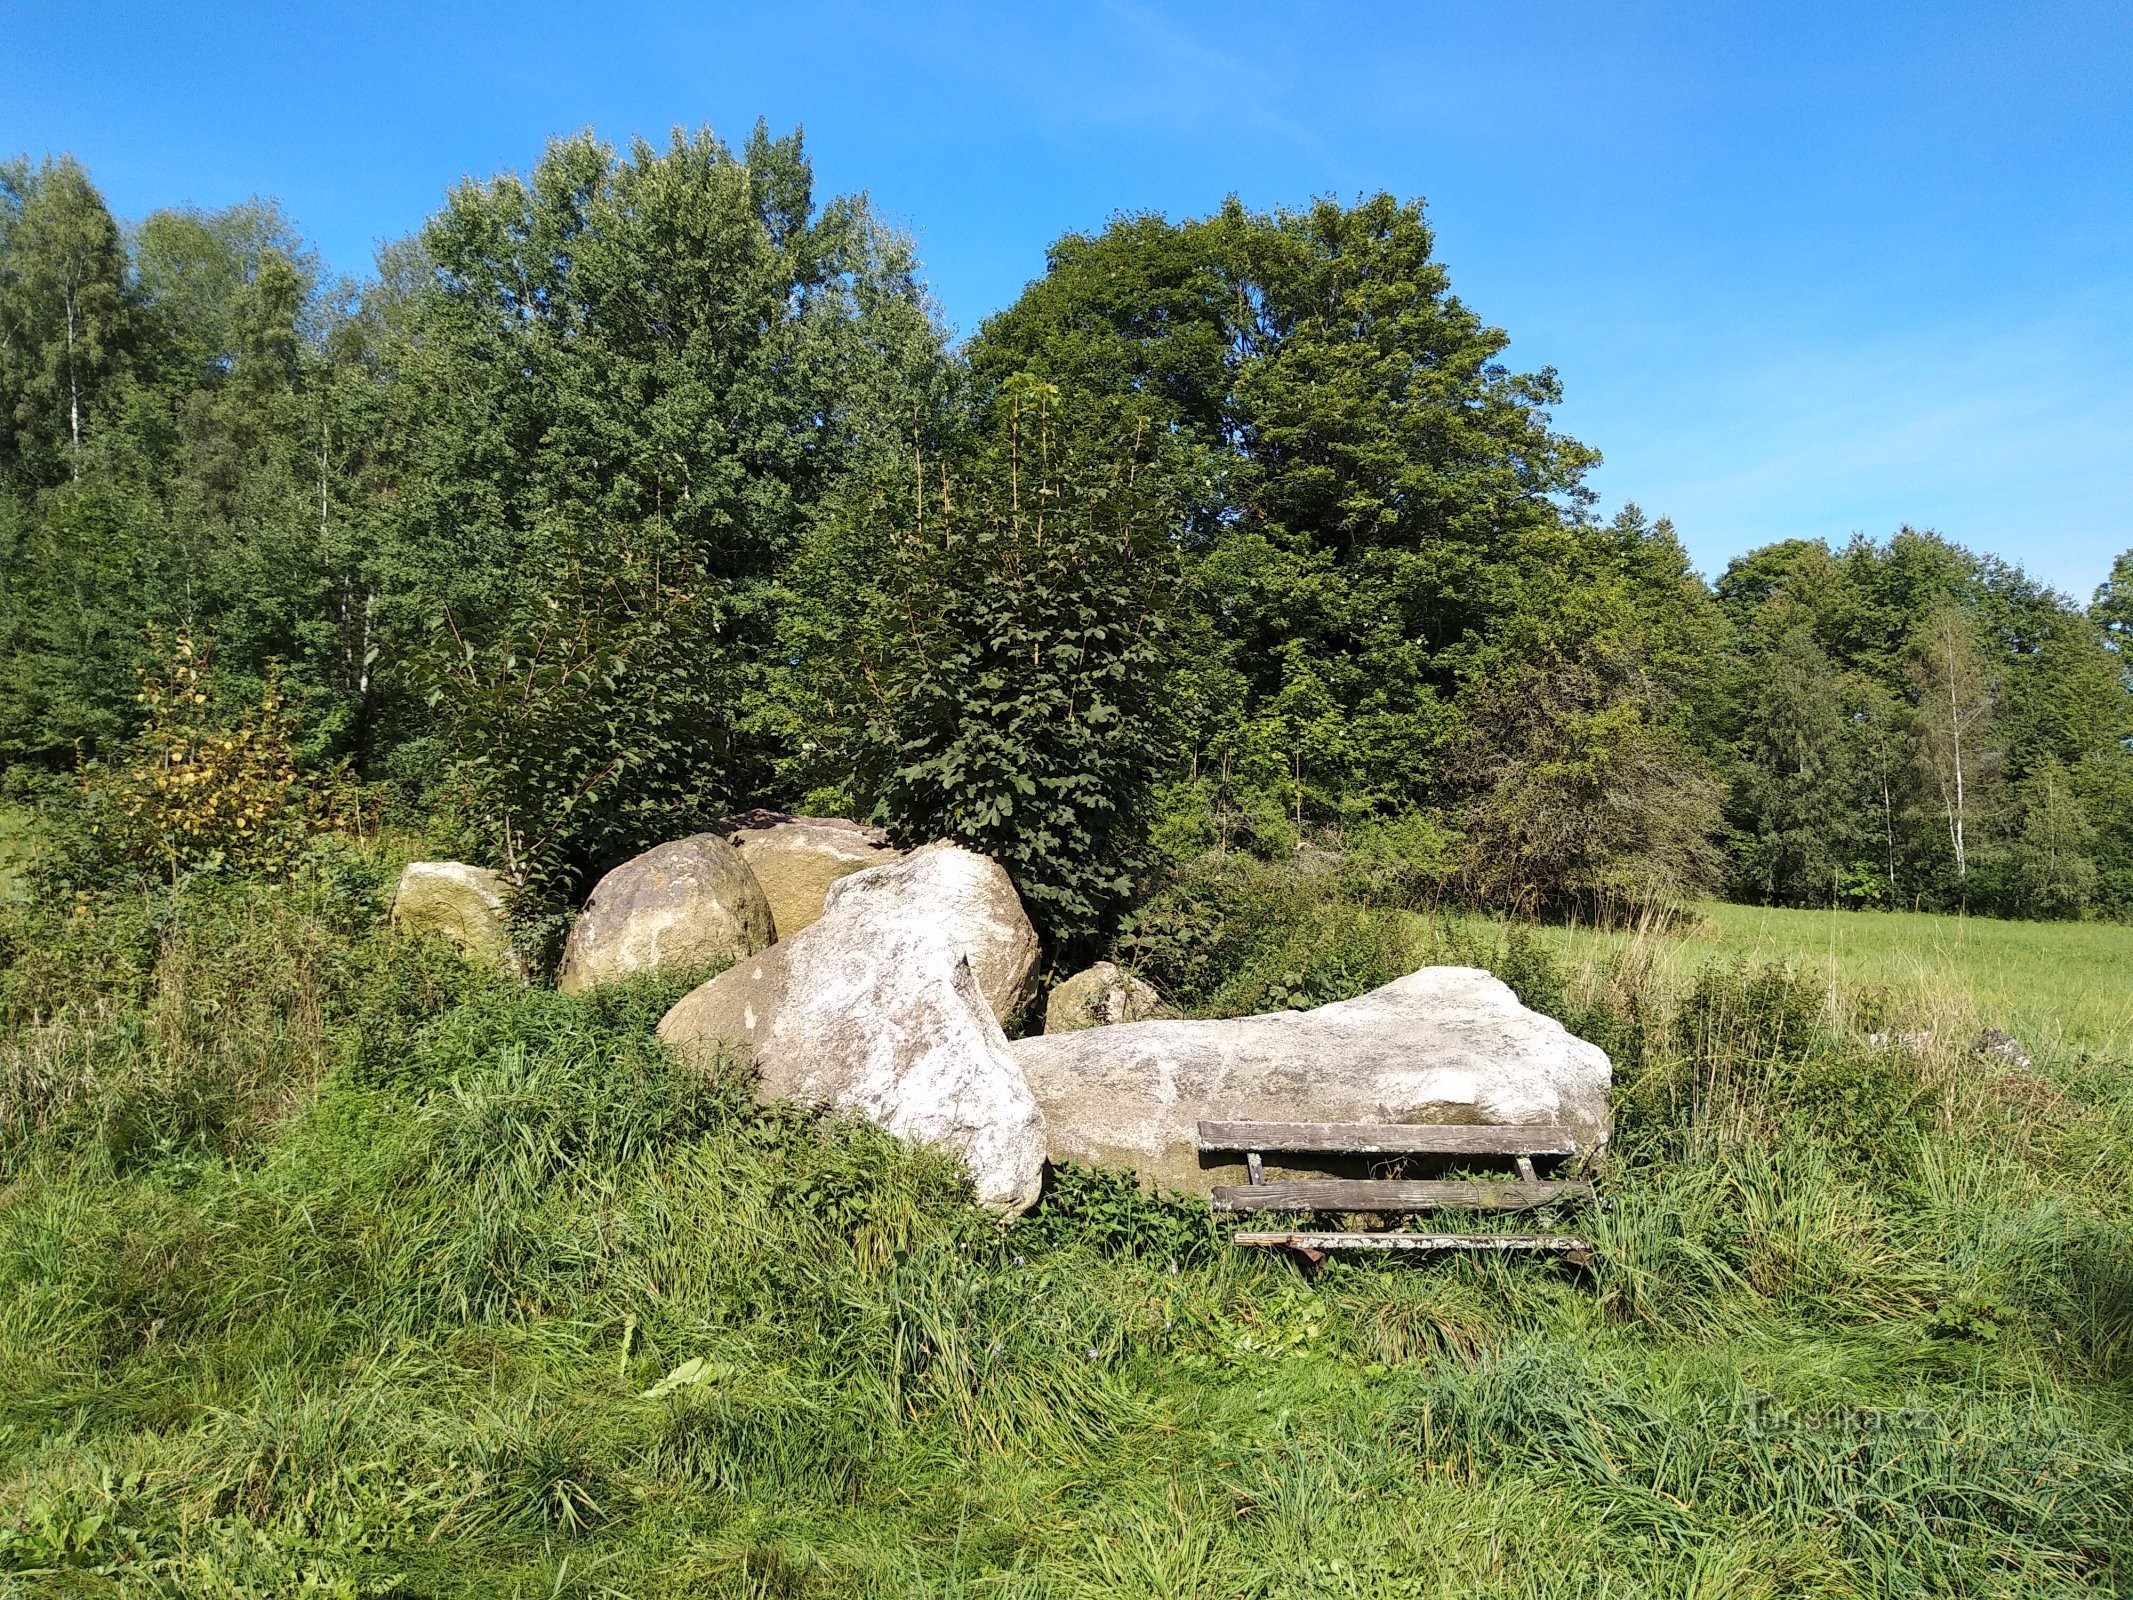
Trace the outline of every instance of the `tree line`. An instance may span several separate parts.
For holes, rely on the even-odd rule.
[[[1781,904],[1952,908],[2047,917],[2133,913],[2132,551],[2086,606],[1929,532],[1759,548],[1706,584],[1665,520],[1596,509],[1593,450],[1555,428],[1558,378],[1505,365],[1507,338],[1454,296],[1420,203],[1384,196],[1183,220],[1133,215],[1053,244],[1039,279],[958,347],[928,301],[910,245],[855,196],[818,197],[802,140],[757,130],[737,149],[702,131],[616,149],[588,135],[555,141],[528,172],[463,184],[362,282],[333,278],[276,203],[160,211],[125,227],[72,159],[0,163],[0,752],[15,791],[47,800],[137,749],[179,639],[231,725],[271,705],[296,767],[344,772],[492,858],[535,894],[563,895],[631,851],[754,805],[871,815],[907,836],[953,835],[1001,857],[1055,937],[1100,935],[1158,864],[1210,849],[1286,856],[1329,844],[1386,866],[1399,891],[1538,912],[1644,905],[1712,891]]]

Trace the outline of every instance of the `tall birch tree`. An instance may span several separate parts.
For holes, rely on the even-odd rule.
[[[1919,752],[1923,779],[1939,798],[1957,882],[1968,879],[1975,847],[1975,824],[1981,798],[1997,769],[1997,752],[1991,741],[1991,723],[1997,703],[1997,684],[1972,622],[1958,608],[1949,605],[1932,614],[1922,631],[1913,668],[1920,731]]]

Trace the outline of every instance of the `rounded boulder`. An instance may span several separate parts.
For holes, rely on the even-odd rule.
[[[716,834],[702,834],[658,846],[613,869],[599,881],[571,932],[557,979],[559,989],[577,992],[646,971],[687,969],[737,961],[761,951],[775,936],[771,907],[749,864],[735,845]]]
[[[1002,1024],[1012,1023],[1027,1008],[1034,996],[1039,940],[1009,875],[995,860],[945,840],[920,847],[882,865],[840,879],[831,885],[825,901],[825,917],[846,910],[882,925],[919,925],[939,928],[968,959],[989,1009]]]
[[[899,859],[899,852],[888,847],[886,833],[847,820],[762,813],[728,834],[756,876],[769,905],[777,938],[787,938],[820,919],[830,886],[843,877]]]
[[[1057,1034],[1114,1024],[1141,1021],[1158,1015],[1162,1009],[1161,999],[1154,987],[1110,962],[1102,961],[1058,983],[1048,995],[1044,1033]]]

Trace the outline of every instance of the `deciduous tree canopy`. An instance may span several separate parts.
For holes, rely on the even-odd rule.
[[[851,808],[915,838],[946,832],[998,855],[1055,937],[1096,937],[1165,852],[1345,846],[1383,883],[1532,909],[1664,901],[1716,888],[1776,903],[1956,906],[2038,916],[2133,913],[2132,551],[2084,608],[1929,532],[1752,550],[1705,586],[1665,519],[1598,515],[1585,479],[1598,454],[1555,428],[1556,375],[1506,365],[1508,337],[1455,297],[1420,203],[1387,196],[1180,220],[1138,215],[1059,240],[1026,292],[955,350],[929,308],[911,249],[856,197],[818,198],[802,140],[757,131],[736,150],[704,131],[617,150],[588,135],[556,141],[527,172],[462,185],[362,283],[334,282],[275,203],[162,211],[123,227],[73,160],[0,165],[0,753],[23,783],[124,749],[143,724],[137,676],[158,636],[198,637],[237,706],[274,694],[301,762],[346,762],[537,890],[568,891],[618,856],[751,804]]]

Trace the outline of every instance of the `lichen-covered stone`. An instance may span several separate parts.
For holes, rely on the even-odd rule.
[[[843,877],[896,860],[899,853],[889,847],[883,831],[841,819],[763,813],[728,835],[752,869],[771,910],[777,938],[789,937],[820,918],[830,886]]]
[[[520,970],[506,924],[510,887],[508,880],[493,870],[455,861],[417,861],[407,864],[398,881],[390,912],[392,925],[407,934],[433,934],[450,941],[471,963],[514,973]]]
[[[1045,1033],[1054,1034],[1148,1019],[1162,1011],[1161,998],[1151,985],[1105,960],[1067,978],[1053,988],[1047,999]]]
[[[644,971],[689,969],[731,962],[762,950],[774,937],[770,905],[741,851],[726,839],[708,832],[660,845],[611,870],[599,881],[571,932],[557,979],[560,989],[580,991]]]

